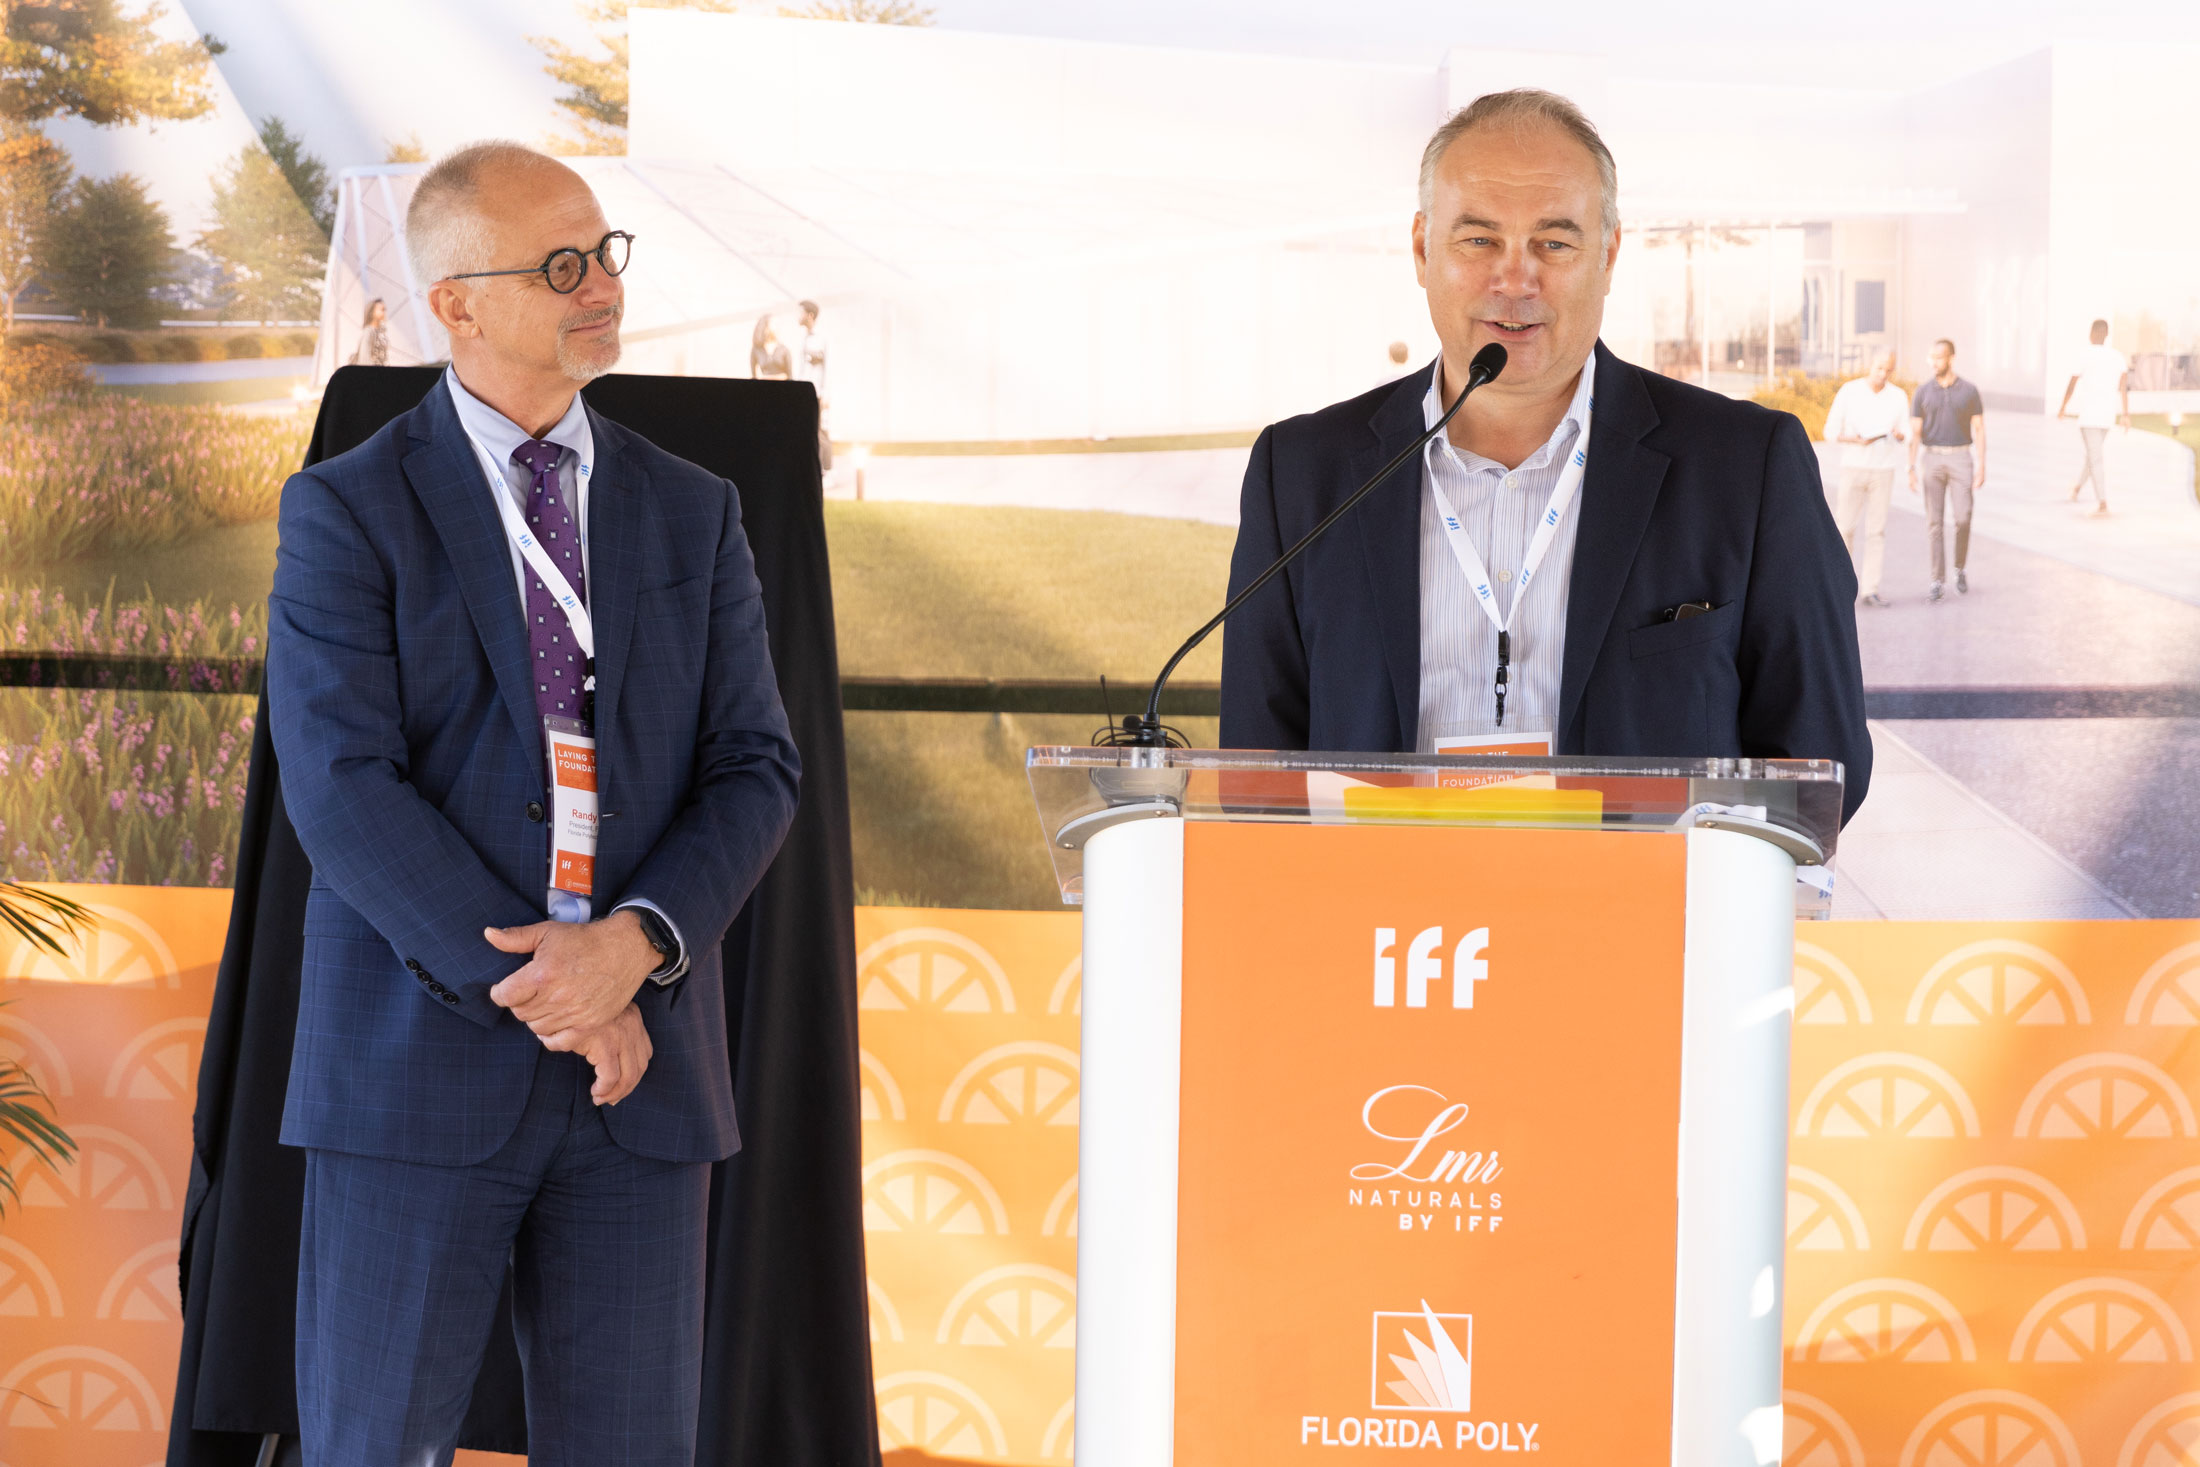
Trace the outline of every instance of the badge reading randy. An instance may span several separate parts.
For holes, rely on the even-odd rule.
[[[596,741],[578,720],[545,717],[544,726],[552,773],[551,887],[578,895],[591,896],[598,831]]]

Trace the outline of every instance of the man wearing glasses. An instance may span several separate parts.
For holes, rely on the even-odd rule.
[[[592,413],[577,390],[616,364],[630,235],[611,229],[582,178],[519,144],[483,143],[453,153],[422,176],[407,214],[407,252],[451,343],[451,369],[423,402],[359,448],[293,476],[284,489],[269,649],[270,714],[288,808],[313,869],[283,1141],[307,1150],[296,1361],[304,1457],[313,1466],[449,1462],[509,1268],[534,1464],[690,1464],[699,1409],[708,1165],[736,1151],[719,945],[792,818],[799,771],[768,655],[760,594],[734,488]]]

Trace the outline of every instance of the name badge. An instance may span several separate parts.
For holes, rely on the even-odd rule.
[[[1502,732],[1488,732],[1437,737],[1433,742],[1433,751],[1438,754],[1464,754],[1521,757],[1550,757],[1553,752],[1553,737],[1550,731],[1514,730]]]
[[[1553,736],[1550,731],[1518,728],[1510,730],[1440,735],[1433,740],[1434,753],[1527,758],[1541,758],[1553,755]],[[1543,775],[1511,777],[1483,770],[1439,769],[1434,782],[1438,788],[1454,789],[1477,788],[1499,785],[1556,789],[1555,776]]]
[[[550,886],[579,896],[591,896],[598,835],[597,742],[576,719],[544,718],[544,728],[552,775],[551,867]]]

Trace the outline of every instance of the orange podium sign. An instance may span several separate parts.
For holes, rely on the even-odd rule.
[[[1839,771],[1800,761],[1601,762],[1550,758],[1047,749],[1030,753],[1033,788],[1065,895],[1083,902],[1076,1454],[1115,1467],[1365,1459],[1396,1450],[1535,1453],[1549,1463],[1762,1467],[1778,1458],[1784,1126],[1798,865],[1821,863],[1839,820]]]
[[[1392,1448],[1540,1452],[1545,1463],[1649,1463],[1669,1453],[1672,1413],[1686,854],[1684,837],[1552,830],[1317,828],[1211,822],[1185,829],[1175,1453],[1176,1462],[1347,1460]]]

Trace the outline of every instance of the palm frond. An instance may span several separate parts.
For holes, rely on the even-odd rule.
[[[11,881],[0,881],[0,920],[33,945],[59,958],[68,955],[61,939],[75,939],[97,924],[96,914],[82,904],[52,891]]]
[[[53,1109],[52,1099],[24,1065],[13,1060],[0,1060],[0,1136],[24,1147],[38,1161],[53,1169],[76,1159],[77,1145],[48,1112]],[[20,1190],[7,1159],[0,1153],[0,1216],[5,1214],[8,1203],[20,1200]]]

